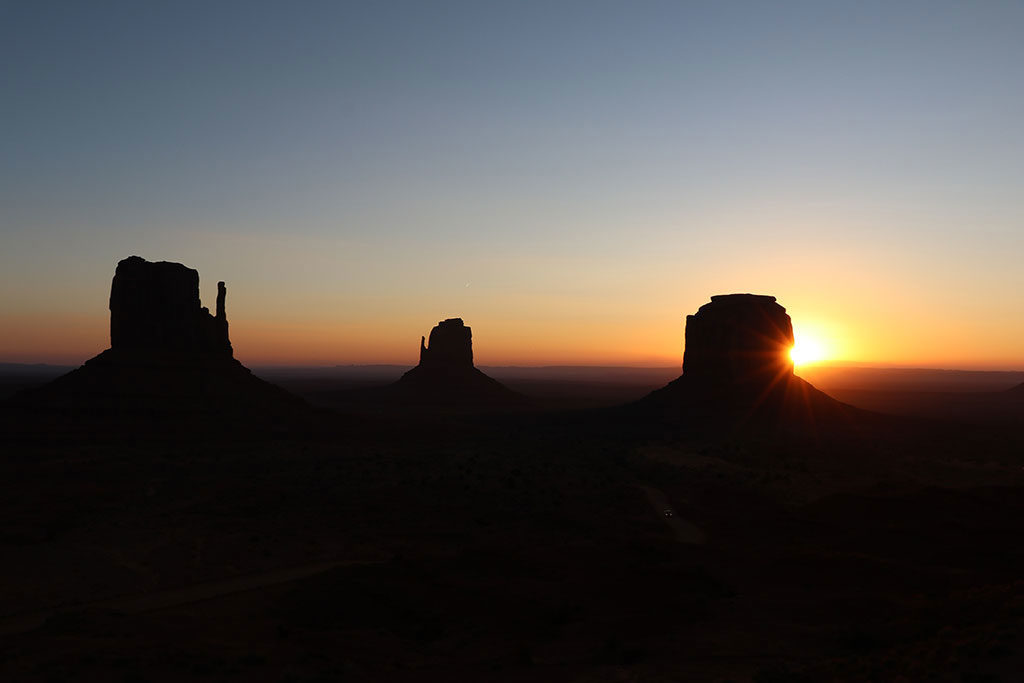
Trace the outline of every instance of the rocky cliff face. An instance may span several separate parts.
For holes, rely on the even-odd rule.
[[[225,309],[226,289],[224,282],[219,282],[216,315],[212,316],[200,302],[198,272],[181,264],[166,262],[149,262],[136,255],[119,262],[113,279],[109,303],[110,311],[111,349],[127,351],[166,350],[232,355]]]
[[[695,314],[687,316],[686,323],[683,374],[690,381],[712,386],[729,386],[753,389],[763,388],[793,375],[793,365],[789,354],[794,342],[791,320],[784,307],[777,303],[775,297],[749,294],[716,295]]]
[[[420,360],[418,365],[426,367],[446,367],[450,368],[465,367],[473,367],[472,337],[471,328],[465,325],[461,318],[452,318],[442,321],[431,330],[429,337],[429,345],[425,344],[426,339],[421,337]]]

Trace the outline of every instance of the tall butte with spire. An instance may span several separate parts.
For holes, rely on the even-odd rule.
[[[255,408],[301,405],[301,401],[281,389],[259,379],[234,358],[228,332],[225,283],[219,281],[215,315],[200,303],[198,271],[176,262],[150,262],[134,255],[117,263],[109,298],[111,347],[91,359],[81,367],[21,397],[26,404],[85,411],[146,412],[150,414],[211,413],[233,413]]]
[[[151,263],[137,256],[132,256],[118,263],[112,283],[109,302],[111,350],[129,353],[151,353],[160,351],[232,357],[233,352],[228,335],[228,324],[226,316],[226,284],[219,281],[215,315],[211,316],[208,309],[201,306],[199,290],[199,272],[178,263],[164,262]]]
[[[695,313],[686,317],[683,375],[641,400],[636,406],[661,411],[666,417],[685,420],[740,422],[791,421],[796,420],[829,421],[849,419],[856,410],[833,399],[795,375],[790,353],[794,340],[792,322],[784,307],[772,296],[743,293],[714,296]]]

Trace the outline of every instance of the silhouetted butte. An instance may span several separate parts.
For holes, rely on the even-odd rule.
[[[211,316],[208,309],[201,306],[199,294],[199,273],[179,263],[163,262],[152,263],[135,255],[119,262],[112,284],[109,302],[111,349],[150,352],[157,350],[182,351],[232,356],[225,309],[226,285],[219,281],[216,314]]]
[[[399,381],[392,386],[392,395],[399,401],[418,404],[454,407],[505,407],[525,405],[528,400],[474,367],[471,328],[465,325],[461,318],[452,318],[439,322],[430,332],[429,341],[421,337],[420,360],[418,365],[404,374]]]
[[[659,412],[670,418],[711,422],[768,422],[801,420],[828,421],[848,419],[854,409],[831,398],[794,374],[790,353],[794,340],[791,318],[773,296],[746,294],[712,295],[711,301],[686,318],[683,375],[663,388],[653,392],[637,404],[638,408]]]
[[[215,316],[200,304],[198,272],[179,263],[151,262],[135,255],[119,262],[112,283],[109,301],[111,347],[86,362],[82,367],[20,397],[25,404],[87,412],[143,412],[151,415],[191,413],[235,413],[249,410],[300,406],[302,401],[279,388],[253,376],[250,371],[235,359],[228,335],[225,283],[219,282]]]

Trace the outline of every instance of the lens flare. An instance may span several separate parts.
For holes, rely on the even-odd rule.
[[[824,345],[818,340],[802,336],[795,340],[795,344],[790,351],[790,357],[793,362],[797,366],[820,361],[826,358],[826,353]]]

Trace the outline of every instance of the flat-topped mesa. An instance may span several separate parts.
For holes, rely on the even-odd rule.
[[[701,306],[697,313],[686,318],[683,376],[689,384],[725,390],[732,388],[759,391],[775,385],[793,375],[793,365],[789,354],[794,342],[791,319],[782,306],[777,303],[775,297],[749,294],[712,295],[710,303]]]
[[[419,363],[420,367],[439,368],[473,368],[472,336],[471,328],[464,325],[462,318],[450,318],[439,323],[430,332],[428,345],[425,338],[421,337],[420,359]]]
[[[790,317],[774,297],[748,294],[715,295],[693,315],[687,316],[683,375],[634,404],[636,415],[646,415],[664,421],[680,423],[697,432],[725,428],[807,430],[829,425],[843,430],[858,418],[857,410],[833,399],[794,374],[790,353],[794,338]]]
[[[111,348],[120,351],[170,350],[232,356],[225,309],[226,289],[224,282],[219,282],[215,317],[200,302],[198,272],[181,264],[168,262],[149,262],[139,256],[132,256],[119,262],[113,279],[109,303],[110,311]]]

